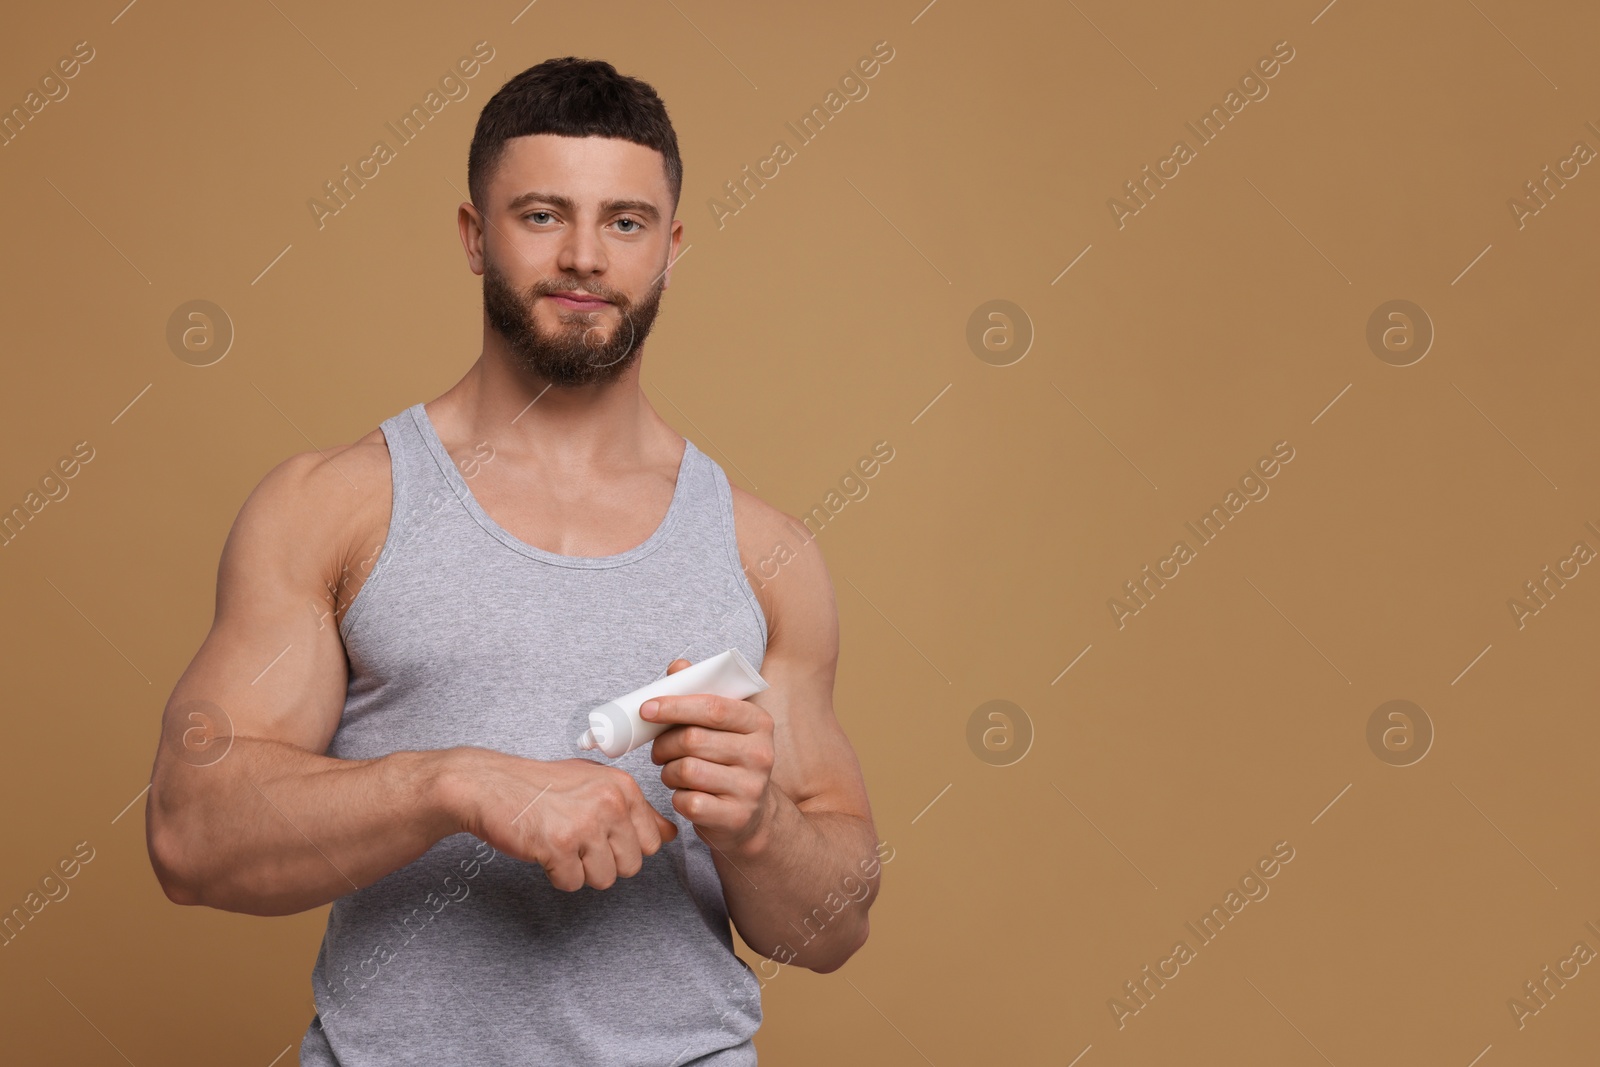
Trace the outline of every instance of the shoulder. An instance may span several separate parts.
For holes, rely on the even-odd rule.
[[[359,561],[380,547],[388,529],[392,496],[392,480],[388,447],[382,431],[376,428],[353,442],[294,454],[273,466],[259,481],[242,506],[224,549],[223,564],[255,565],[272,556],[301,573],[314,570],[341,610],[355,597],[349,578]]]
[[[832,579],[820,548],[804,522],[730,482],[740,561],[768,621],[769,644],[787,648],[803,643],[812,656],[830,663],[837,658],[838,640],[837,610]]]
[[[308,525],[327,525],[371,507],[375,497],[388,497],[391,477],[387,444],[380,430],[375,429],[355,442],[291,455],[274,466],[259,481],[244,505],[243,513],[264,519],[271,515],[278,520]]]

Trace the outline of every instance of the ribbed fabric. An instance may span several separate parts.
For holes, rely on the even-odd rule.
[[[312,982],[317,1010],[300,1049],[305,1067],[395,1067],[399,1065],[745,1065],[757,1062],[752,1036],[761,1024],[760,983],[734,952],[725,901],[709,848],[676,809],[645,744],[615,763],[636,778],[648,802],[679,827],[679,836],[607,890],[556,891],[541,867],[497,852],[470,834],[449,835],[414,862],[332,903]],[[728,479],[720,466],[686,439],[674,494],[662,523],[641,545],[606,557],[567,557],[523,543],[487,516],[419,403],[381,424],[391,457],[393,508],[386,544],[339,628],[351,661],[347,699],[329,756],[364,760],[396,751],[481,746],[537,760],[605,757],[575,748],[589,709],[654,680],[679,656],[696,662],[734,646],[759,670],[768,638],[765,618],[739,562]]]

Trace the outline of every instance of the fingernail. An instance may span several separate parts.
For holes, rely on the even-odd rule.
[[[652,700],[645,703],[641,708],[641,716],[647,718],[653,718],[659,705],[657,701]]]

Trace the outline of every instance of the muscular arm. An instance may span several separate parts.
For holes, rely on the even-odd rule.
[[[374,512],[380,536],[388,510],[388,465],[381,439],[324,456],[312,453],[291,457],[268,474],[246,501],[225,543],[218,571],[216,610],[211,630],[167,702],[147,809],[147,841],[154,871],[172,901],[263,915],[289,914],[317,906],[372,882],[415,858],[455,827],[440,794],[443,753],[399,752],[373,760],[337,760],[324,755],[342,713],[348,669],[334,611],[348,603],[349,587],[333,595],[360,531],[370,537]]]
[[[831,582],[820,551],[797,522],[744,493],[736,514],[752,549],[781,541],[794,549],[762,591],[770,615],[769,638],[761,670],[771,687],[749,699],[771,717],[770,787],[763,790],[756,830],[737,840],[700,827],[718,869],[732,921],[748,945],[769,958],[825,973],[839,968],[868,939],[868,911],[878,892],[881,876],[876,834],[859,762],[833,711],[832,696],[839,646],[837,611]],[[709,771],[692,758],[664,767],[663,781],[676,788],[694,788],[697,775]],[[697,726],[685,726],[679,740],[657,739],[657,763],[694,752]],[[674,799],[693,808],[706,794],[679,792]],[[696,814],[679,807],[693,821]]]
[[[653,809],[629,773],[584,759],[536,761],[477,747],[395,752],[370,760],[345,760],[324,755],[342,718],[349,667],[337,625],[385,538],[391,498],[388,452],[377,433],[329,457],[308,453],[286,461],[264,478],[240,512],[222,553],[213,627],[167,702],[147,810],[147,846],[156,875],[171,901],[262,915],[288,914],[316,907],[378,880],[422,855],[442,837],[465,831],[520,859],[540,865],[558,889],[607,888],[619,877],[631,877],[677,828]]]

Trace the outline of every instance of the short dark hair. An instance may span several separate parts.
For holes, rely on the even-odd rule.
[[[609,62],[569,57],[549,59],[525,70],[508,80],[483,107],[477,122],[468,158],[468,187],[473,204],[485,211],[488,182],[504,153],[505,141],[515,137],[544,134],[580,137],[593,136],[622,139],[657,150],[664,156],[665,173],[675,213],[681,190],[682,168],[676,137],[664,104],[654,89],[644,81],[620,74]]]

